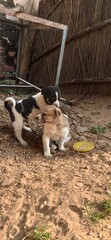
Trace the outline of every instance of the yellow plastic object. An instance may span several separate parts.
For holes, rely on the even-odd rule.
[[[86,141],[80,141],[78,142],[77,142],[73,145],[73,149],[76,151],[81,152],[86,152],[90,151],[94,148],[94,144],[92,142]]]

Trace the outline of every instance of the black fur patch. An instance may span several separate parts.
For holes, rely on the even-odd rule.
[[[42,93],[44,97],[46,103],[50,105],[54,103],[57,99],[56,92],[58,93],[58,101],[60,98],[60,90],[58,86],[47,86],[42,89]]]
[[[14,122],[15,121],[15,117],[12,111],[12,107],[6,100],[4,103],[4,106],[8,111],[10,115],[11,121]]]
[[[29,97],[25,99],[24,98],[21,102],[17,102],[15,108],[26,120],[31,112],[32,112],[33,108],[39,109],[39,108],[34,98],[33,97]]]

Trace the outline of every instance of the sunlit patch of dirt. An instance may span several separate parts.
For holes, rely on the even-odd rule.
[[[5,240],[22,240],[25,236],[27,232],[35,226],[41,226],[45,224],[49,227],[49,231],[51,231],[53,239],[66,240],[111,240],[111,215],[101,220],[94,225],[89,220],[86,210],[89,203],[95,203],[111,199],[111,131],[107,124],[111,122],[111,116],[110,97],[86,97],[76,103],[71,107],[67,106],[63,107],[63,111],[69,116],[72,138],[67,145],[67,152],[61,152],[58,151],[53,154],[52,158],[48,160],[44,158],[41,138],[42,134],[42,126],[40,121],[34,120],[29,123],[33,133],[23,132],[23,137],[28,143],[28,147],[24,147],[19,144],[14,135],[9,116],[3,105],[3,101],[8,94],[1,94],[0,105],[0,239]],[[72,145],[80,139],[92,140],[95,146],[92,151],[85,153],[80,153],[73,150]],[[106,133],[92,134],[90,130],[92,126],[98,125],[106,125]],[[79,131],[79,127],[83,127],[83,132]],[[75,98],[69,95],[69,99]]]

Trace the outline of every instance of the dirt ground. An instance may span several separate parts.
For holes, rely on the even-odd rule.
[[[67,152],[56,152],[51,159],[45,159],[43,155],[41,136],[42,134],[42,128],[41,123],[34,120],[30,123],[33,133],[23,132],[23,137],[28,143],[28,147],[21,146],[15,138],[8,113],[3,106],[3,101],[8,94],[4,93],[0,93],[0,240],[20,240],[25,239],[26,234],[35,226],[41,226],[45,224],[48,226],[48,230],[51,234],[53,240],[111,240],[111,216],[109,215],[95,224],[90,221],[87,209],[90,203],[94,204],[103,201],[111,200],[111,131],[108,125],[111,121],[111,97],[92,97],[86,96],[79,100],[80,96],[68,96],[69,99],[75,100],[75,104],[71,107],[62,106],[63,111],[68,114],[70,122],[72,139],[67,143]],[[92,141],[95,146],[92,151],[85,153],[75,152],[72,147],[75,142],[84,139]],[[103,124],[106,128],[106,133],[94,134],[90,132],[91,126],[97,126]]]

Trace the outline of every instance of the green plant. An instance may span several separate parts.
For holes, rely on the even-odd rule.
[[[32,229],[32,230],[28,235],[28,237],[32,238],[30,239],[33,240],[51,240],[51,235],[47,230],[47,226],[44,225],[40,227],[36,227]]]
[[[21,183],[21,181],[19,177],[17,175],[15,178],[15,183],[18,185],[22,184]]]
[[[99,220],[104,219],[105,216],[103,215],[105,214],[99,213],[94,212],[94,214],[93,212],[89,218],[91,222],[95,224],[95,222],[96,224]]]
[[[96,223],[100,220],[105,218],[111,214],[111,200],[107,200],[103,201],[99,203],[94,204],[90,204],[86,207],[86,211],[89,219],[90,221],[91,222],[95,224]]]
[[[106,214],[107,215],[111,214],[111,200],[109,200],[104,202],[103,203],[103,207]]]
[[[99,115],[101,113],[99,112],[91,112],[91,115]]]
[[[107,127],[111,128],[111,123],[110,121],[107,125]]]
[[[2,73],[9,76],[11,75],[12,77],[12,75],[16,75],[16,72],[11,72],[7,71]]]
[[[101,125],[97,125],[99,126],[92,126],[90,130],[93,134],[105,133],[106,131],[106,127]]]

